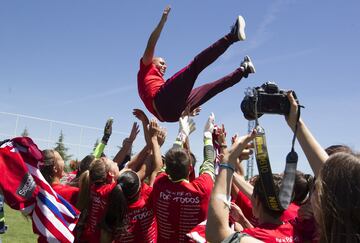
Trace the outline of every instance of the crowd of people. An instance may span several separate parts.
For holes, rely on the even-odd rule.
[[[203,155],[198,175],[194,172],[197,160],[190,147],[190,135],[196,128],[194,120],[200,106],[220,92],[232,86],[256,70],[248,55],[234,72],[218,80],[193,89],[195,81],[200,72],[217,59],[231,44],[245,39],[245,20],[239,15],[230,32],[194,58],[190,64],[166,81],[162,78],[166,69],[165,59],[154,56],[155,47],[171,8],[166,7],[158,24],[150,37],[144,54],[140,61],[138,77],[139,94],[147,109],[159,120],[165,122],[179,122],[179,131],[176,138],[167,138],[165,128],[155,119],[149,119],[145,112],[134,108],[133,114],[141,125],[134,123],[129,136],[124,140],[121,148],[112,160],[106,154],[106,144],[111,137],[112,121],[107,121],[101,142],[93,152],[80,161],[75,171],[65,175],[64,161],[56,150],[48,149],[42,151],[42,162],[38,167],[52,189],[80,211],[80,215],[73,232],[76,242],[239,242],[321,242],[340,243],[360,242],[360,156],[345,145],[338,145],[322,148],[298,114],[299,106],[290,90],[287,95],[291,108],[285,119],[290,132],[296,130],[296,136],[313,172],[313,176],[297,171],[290,205],[285,209],[275,210],[269,205],[261,176],[245,179],[242,161],[247,160],[253,152],[253,140],[257,134],[256,130],[242,137],[233,136],[229,144],[224,125],[215,125],[215,116],[212,112],[205,123],[203,134]],[[131,148],[142,128],[146,145],[136,154],[131,156]],[[272,174],[274,192],[279,193],[284,174]],[[173,139],[173,148],[162,148],[165,139]]]

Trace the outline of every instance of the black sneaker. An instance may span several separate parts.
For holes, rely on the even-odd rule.
[[[249,56],[245,56],[243,61],[240,66],[243,67],[244,71],[244,75],[242,75],[246,78],[247,78],[249,73],[254,73],[256,72],[255,67],[251,60]]]
[[[235,35],[236,36],[238,40],[242,41],[246,39],[246,35],[244,30],[245,28],[245,21],[243,17],[239,15],[236,20],[234,25],[232,26],[231,30],[231,34]]]

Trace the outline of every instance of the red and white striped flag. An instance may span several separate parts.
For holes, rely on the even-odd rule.
[[[5,198],[6,203],[13,209],[20,210],[24,213],[32,216],[33,228],[34,232],[40,235],[39,241],[44,242],[74,242],[73,230],[78,219],[79,211],[55,192],[42,175],[38,167],[42,160],[42,153],[29,137],[19,137],[4,142],[0,147],[0,187]]]

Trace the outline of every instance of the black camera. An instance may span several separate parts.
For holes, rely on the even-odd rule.
[[[277,114],[289,114],[290,108],[290,103],[287,97],[287,90],[282,90],[273,82],[267,82],[260,86],[250,89],[250,87],[246,93],[246,95],[241,103],[241,109],[244,115],[247,120],[252,120],[256,119],[256,113],[257,111],[257,117],[261,117],[264,113]],[[297,101],[297,98],[295,92],[293,92],[294,97]],[[255,112],[255,106],[257,109]]]

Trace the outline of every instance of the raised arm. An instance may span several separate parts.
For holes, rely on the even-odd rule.
[[[215,171],[214,167],[215,155],[215,151],[213,146],[212,135],[214,128],[215,117],[214,113],[211,113],[205,125],[203,138],[204,142],[203,154],[204,158],[202,165],[201,163],[199,174],[201,174],[208,173],[215,181]]]
[[[297,131],[297,138],[302,149],[308,160],[313,171],[315,176],[318,176],[318,174],[323,165],[328,158],[329,157],[325,151],[314,137],[300,117],[299,119]],[[286,120],[290,128],[291,128],[294,132],[298,114],[298,105],[295,99],[292,94],[292,92],[288,92],[288,98],[290,102],[291,106],[290,112],[288,116],[286,116]]]
[[[149,128],[149,132],[151,141],[151,146],[153,158],[153,162],[152,167],[153,168],[152,172],[150,176],[149,185],[152,186],[155,180],[156,176],[161,169],[162,167],[162,160],[159,141],[159,136],[161,137],[160,140],[165,135],[162,130],[157,123],[155,119],[150,122]]]
[[[96,158],[100,158],[110,137],[112,133],[112,130],[113,118],[109,118],[106,123],[104,129],[104,131],[103,136],[101,141],[94,150],[93,153],[94,157]]]
[[[140,120],[142,124],[144,133],[145,142],[148,144],[150,143],[150,139],[147,130],[148,130],[148,126],[150,122],[148,118],[144,112],[143,110],[139,109],[133,109],[133,114],[136,118]]]
[[[152,63],[153,58],[156,45],[161,33],[167,19],[167,17],[171,9],[171,7],[170,6],[166,6],[164,10],[161,18],[158,24],[153,31],[150,36],[145,50],[143,55],[142,60],[143,64],[146,66]]]
[[[129,137],[125,139],[124,140],[121,148],[115,156],[113,160],[115,162],[119,164],[120,164],[124,161],[125,157],[131,153],[131,151],[132,145],[137,136],[139,132],[139,127],[137,123],[135,122],[134,121]]]
[[[196,127],[195,128],[195,123],[188,115],[180,117],[179,122],[179,131],[175,141],[173,145],[173,148],[183,147],[186,141],[186,140],[193,131],[195,131]]]
[[[209,205],[208,218],[206,228],[206,239],[211,242],[220,242],[231,235],[233,232],[230,228],[228,222],[229,217],[230,201],[230,195],[232,179],[233,174],[235,165],[242,151],[247,145],[254,137],[255,133],[254,132],[243,137],[237,141],[235,143],[228,153],[225,142],[223,145],[223,154],[221,154],[221,161],[218,175],[216,178],[215,184],[212,192]],[[251,242],[259,242],[254,239],[251,239],[246,236],[243,236],[246,238],[242,238],[240,242],[247,242],[248,239],[250,243]]]

